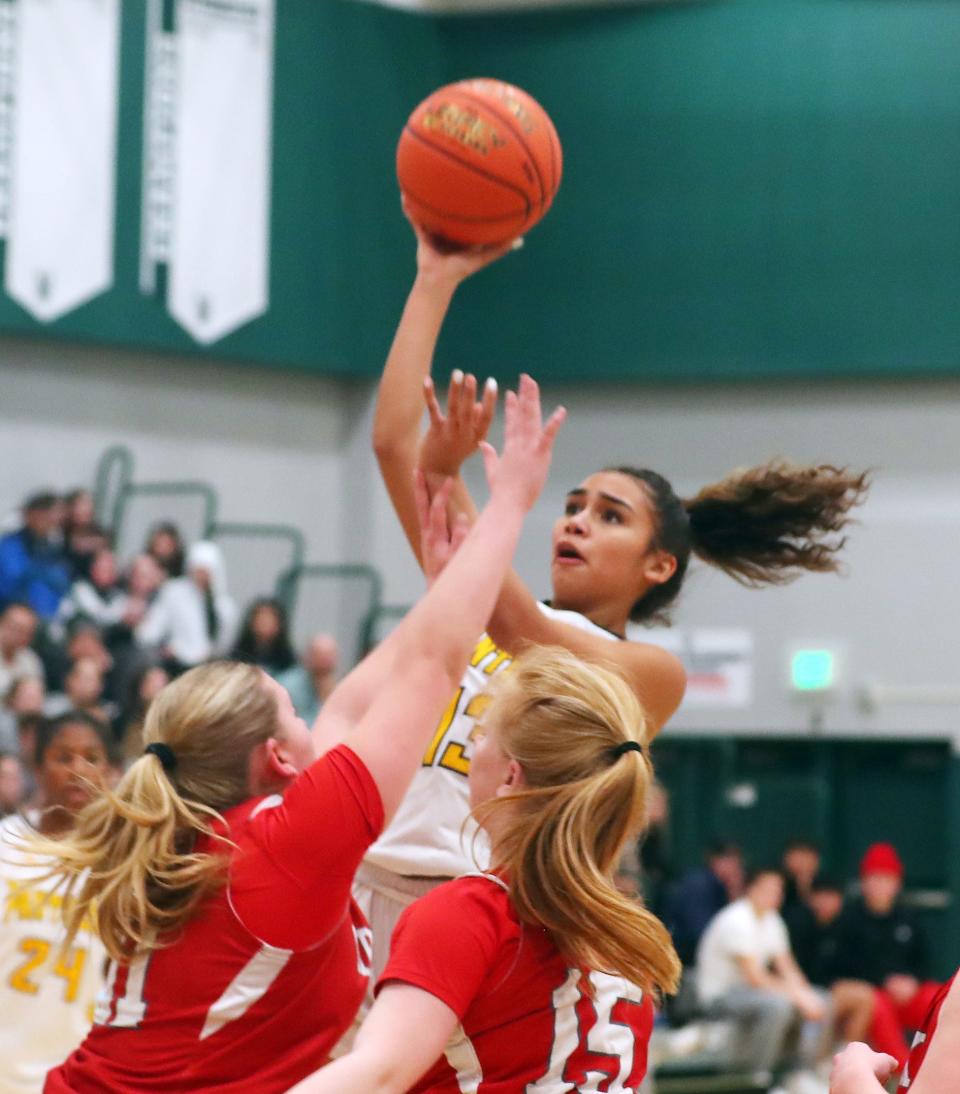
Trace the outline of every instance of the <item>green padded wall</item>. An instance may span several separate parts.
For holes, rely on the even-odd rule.
[[[412,246],[398,212],[392,161],[396,136],[412,104],[440,82],[478,73],[503,76],[530,89],[554,115],[566,151],[565,179],[554,209],[523,251],[466,288],[443,338],[440,362],[513,373],[520,364],[566,381],[929,374],[960,371],[960,97],[960,5],[953,0],[746,0],[460,18],[418,16],[340,0],[283,0],[278,15],[271,311],[204,352],[212,356],[364,377],[379,371],[412,266]],[[136,291],[144,0],[125,4],[116,288],[49,328],[41,328],[0,295],[0,328],[200,353],[155,303]]]

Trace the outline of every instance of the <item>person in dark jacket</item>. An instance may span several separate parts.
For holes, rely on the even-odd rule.
[[[58,496],[49,492],[32,495],[23,506],[23,528],[0,539],[0,610],[12,602],[22,602],[29,605],[41,620],[48,621],[56,614],[61,600],[69,588],[71,577],[69,565],[58,536],[60,505]]]
[[[903,885],[904,868],[896,849],[889,843],[877,843],[869,847],[860,864],[861,896],[848,904],[839,920],[839,946],[838,973],[844,977],[865,980],[877,987],[880,1001],[871,1031],[870,1042],[876,1048],[902,1060],[907,1054],[902,1032],[919,1029],[940,985],[928,979],[926,941],[919,923],[899,899]],[[899,1028],[891,1028],[890,1014]]]
[[[700,938],[712,918],[731,901],[742,896],[744,881],[744,870],[741,850],[736,843],[719,839],[713,841],[706,850],[706,864],[687,871],[668,892],[664,904],[664,922],[671,934],[678,954],[685,965],[693,964]]]

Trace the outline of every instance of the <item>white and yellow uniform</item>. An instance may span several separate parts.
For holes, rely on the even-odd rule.
[[[386,962],[392,931],[404,908],[442,882],[485,867],[485,845],[476,835],[476,827],[469,818],[468,780],[471,736],[487,701],[486,691],[494,676],[508,667],[512,658],[484,635],[477,645],[458,690],[452,698],[425,753],[421,767],[389,827],[369,851],[357,875],[354,894],[372,927],[375,942],[370,985],[374,985]],[[552,618],[612,640],[618,637],[576,612],[558,610],[542,604],[539,609]]]
[[[91,1025],[94,1002],[101,985],[105,954],[102,946],[85,924],[69,951],[61,957],[59,951],[64,932],[61,919],[62,900],[53,879],[39,880],[44,872],[44,859],[25,853],[20,841],[33,830],[21,816],[11,816],[0,822],[0,884],[3,902],[0,928],[0,1094],[40,1094],[47,1071],[58,1064],[82,1041]]]

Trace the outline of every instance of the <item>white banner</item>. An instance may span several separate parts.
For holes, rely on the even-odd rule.
[[[40,321],[51,321],[108,289],[113,282],[113,256],[120,0],[18,0],[15,14],[12,67],[12,133],[4,134],[10,144],[5,286],[8,293]]]
[[[264,312],[269,305],[269,235],[274,19],[274,0],[178,0],[175,11],[175,87],[172,94],[172,199],[169,211],[169,262],[168,307],[171,315],[199,342],[211,343]]]

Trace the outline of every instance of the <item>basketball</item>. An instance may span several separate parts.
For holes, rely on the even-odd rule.
[[[402,132],[397,149],[397,176],[412,218],[430,233],[458,246],[502,244],[529,231],[548,211],[561,182],[562,150],[553,122],[538,102],[521,89],[495,79],[469,79],[439,88],[415,108]]]

